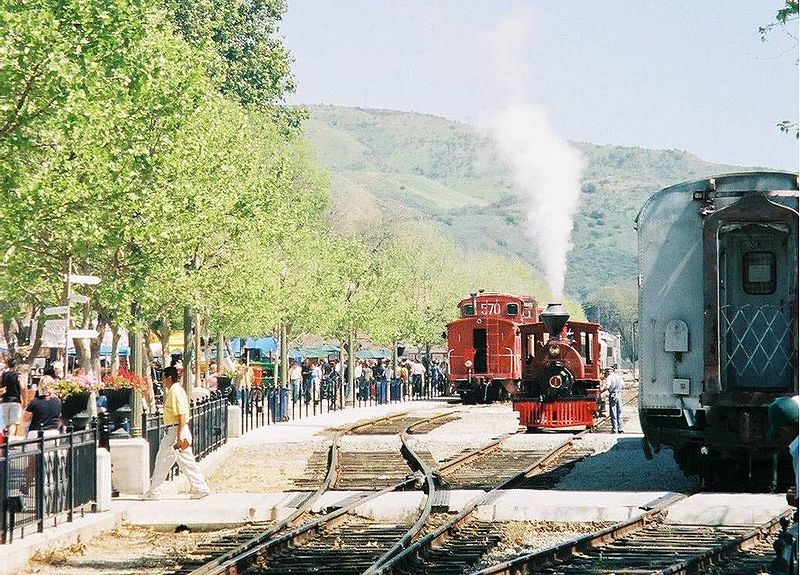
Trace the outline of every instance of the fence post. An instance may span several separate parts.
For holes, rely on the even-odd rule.
[[[221,396],[220,399],[222,403],[220,408],[222,411],[222,415],[224,423],[222,428],[224,433],[225,443],[227,442],[228,434],[228,425],[229,421],[228,416],[227,402],[224,397]]]
[[[44,531],[44,465],[45,459],[44,432],[40,429],[38,432],[38,439],[37,443],[38,449],[38,453],[36,457],[36,508],[37,530],[40,533]]]
[[[0,504],[0,527],[2,538],[2,543],[5,544],[9,541],[7,532],[8,526],[8,513],[9,491],[9,474],[10,470],[9,459],[9,448],[8,437],[3,437],[2,450],[2,475],[0,479],[2,483],[0,486],[0,494],[2,497]]]
[[[74,428],[68,428],[69,438],[68,461],[69,459],[68,480],[68,489],[67,493],[68,503],[68,515],[67,522],[73,522],[74,494],[74,486],[75,476],[74,469],[75,465],[74,460],[75,456],[74,445]],[[96,470],[95,472],[95,485],[96,483]],[[94,431],[97,432],[97,426]],[[92,500],[96,500],[96,496]]]

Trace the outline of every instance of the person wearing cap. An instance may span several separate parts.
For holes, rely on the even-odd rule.
[[[800,479],[798,475],[798,445],[798,416],[800,405],[800,396],[789,397],[783,396],[775,399],[769,407],[768,415],[769,421],[768,435],[770,439],[777,440],[787,444],[792,458],[795,478],[795,484],[787,490],[787,501],[791,506],[798,507],[797,495],[800,488]]]
[[[604,381],[600,390],[608,390],[609,415],[612,428],[612,433],[624,433],[623,427],[622,404],[622,391],[624,387],[624,382],[621,376],[617,371],[617,366],[612,364],[611,368],[604,369]]]

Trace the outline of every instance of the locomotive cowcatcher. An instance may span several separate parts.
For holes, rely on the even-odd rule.
[[[520,425],[526,426],[531,431],[580,427],[591,428],[594,418],[602,413],[602,403],[600,397],[600,325],[593,323],[568,321],[569,315],[558,302],[550,305],[540,316],[541,322],[520,327],[522,342],[522,355],[525,359],[520,393],[512,399],[513,409],[519,413]]]
[[[518,385],[522,376],[520,328],[538,321],[538,310],[536,300],[531,297],[491,293],[475,293],[459,302],[459,319],[447,324],[449,378],[464,403],[487,402],[508,397],[518,391]]]

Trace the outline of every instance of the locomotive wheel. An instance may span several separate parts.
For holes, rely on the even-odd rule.
[[[471,391],[464,391],[460,392],[461,400],[464,405],[472,405],[476,403],[476,396],[474,391],[470,390]]]

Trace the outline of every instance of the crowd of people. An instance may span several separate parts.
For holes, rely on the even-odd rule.
[[[355,399],[362,401],[372,400],[382,404],[392,399],[419,397],[435,394],[442,394],[448,391],[447,365],[445,361],[437,362],[429,359],[399,358],[396,371],[389,359],[374,359],[354,360],[353,377],[355,389]],[[337,358],[294,358],[289,361],[287,395],[288,401],[310,403],[338,397],[341,389],[345,398],[350,398],[349,367],[345,361],[344,370]],[[251,391],[254,384],[267,390],[276,386],[271,373],[256,376],[253,369],[243,358],[240,364],[226,370],[231,376],[231,390],[237,395]],[[220,373],[217,363],[212,361],[201,375],[201,386],[194,388],[195,397],[203,396],[211,391],[224,388],[220,384]]]

